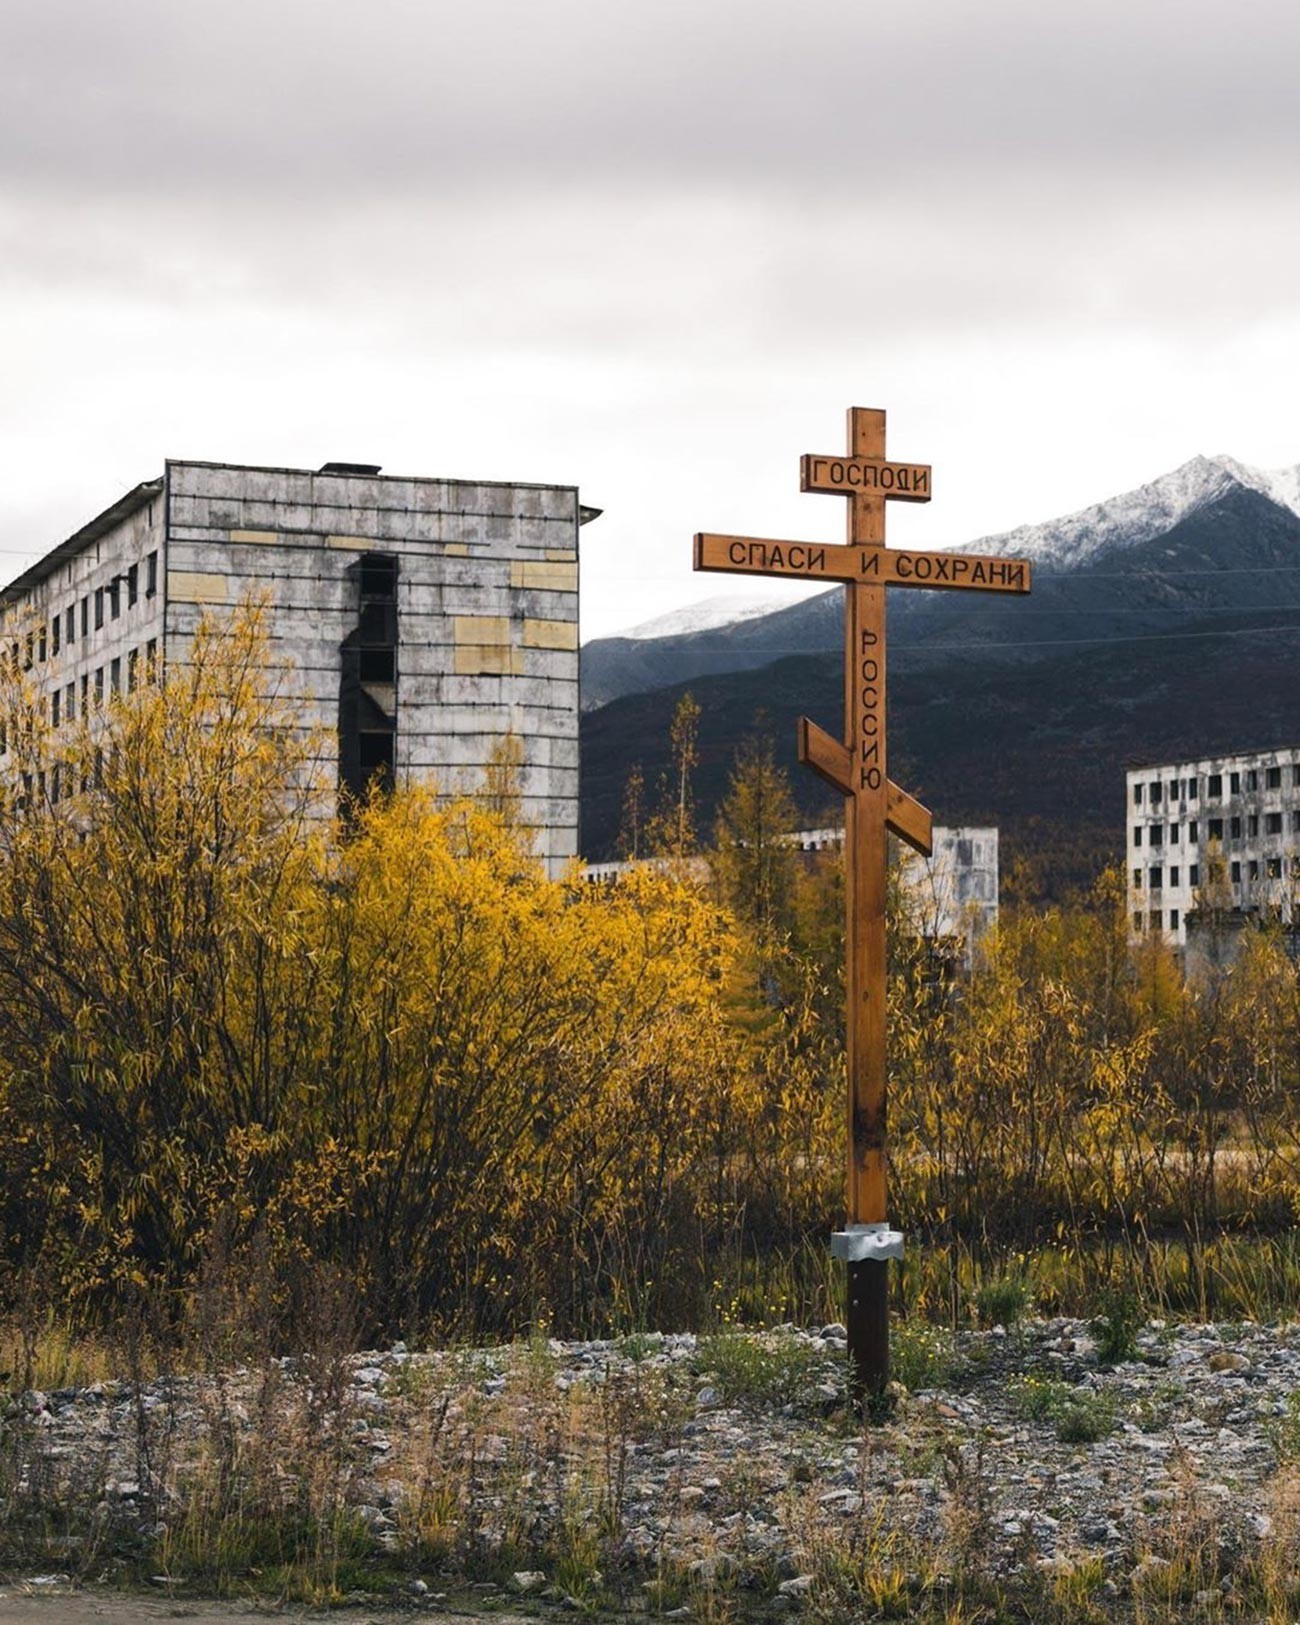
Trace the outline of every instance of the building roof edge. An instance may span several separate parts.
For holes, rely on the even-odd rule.
[[[12,604],[61,565],[160,495],[164,488],[164,480],[160,478],[138,484],[69,537],[41,557],[0,590],[0,605]]]

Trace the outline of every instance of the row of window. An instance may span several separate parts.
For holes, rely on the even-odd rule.
[[[1146,916],[1140,911],[1133,911],[1133,929],[1136,934],[1141,934],[1147,926],[1153,932],[1162,930],[1164,917],[1162,910],[1151,910]],[[1169,910],[1168,926],[1171,931],[1177,931],[1180,923],[1180,914],[1178,908]]]
[[[1283,859],[1278,855],[1259,860],[1255,859],[1245,862],[1234,860],[1229,865],[1230,880],[1235,884],[1240,884],[1244,878],[1252,881],[1281,879],[1283,874]],[[1152,865],[1146,872],[1147,882],[1150,890],[1163,890],[1165,873],[1163,865]],[[1168,869],[1168,885],[1172,889],[1181,885],[1181,866],[1171,864]],[[1188,867],[1187,884],[1194,889],[1200,885],[1199,865],[1193,864]],[[1132,885],[1134,890],[1142,890],[1144,871],[1139,866],[1132,869]],[[1291,874],[1300,879],[1300,855],[1291,859]]]
[[[1163,890],[1164,880],[1163,866],[1153,866],[1147,871],[1150,890]],[[1181,883],[1181,866],[1171,865],[1168,872],[1168,883],[1171,888],[1177,888]],[[1188,885],[1194,888],[1200,885],[1199,865],[1193,864],[1188,867]],[[1138,890],[1142,889],[1144,871],[1136,866],[1132,871],[1132,881],[1133,889]]]
[[[1199,795],[1199,778],[1192,777],[1182,780],[1137,782],[1133,787],[1133,804],[1159,806],[1165,801],[1196,800]],[[1281,789],[1283,781],[1283,767],[1275,764],[1262,770],[1254,769],[1229,772],[1229,795],[1242,794],[1243,782],[1247,793],[1260,789],[1260,775],[1262,771],[1265,789]],[[1206,798],[1221,799],[1223,795],[1223,775],[1219,773],[1206,775]],[[1300,788],[1300,762],[1290,767],[1290,784]]]
[[[1156,933],[1163,929],[1166,917],[1161,909],[1153,909],[1146,912],[1134,910],[1132,914],[1133,931],[1135,935],[1141,935],[1146,929]],[[1261,914],[1264,919],[1281,923],[1286,917],[1281,904],[1275,902],[1262,908]],[[1177,932],[1180,924],[1180,912],[1178,908],[1168,910],[1167,918],[1168,928],[1171,932]]]
[[[78,787],[76,772],[71,765],[55,763],[48,770],[39,768],[34,775],[29,771],[22,772],[23,800],[30,798],[34,787],[41,799],[48,795],[51,805],[57,805],[61,800],[75,797]],[[83,764],[80,773],[80,790],[82,794],[103,785],[104,750],[98,749],[94,752],[93,771]]]
[[[1280,810],[1263,814],[1233,815],[1229,819],[1215,818],[1207,819],[1207,839],[1222,841],[1226,837],[1233,840],[1259,837],[1262,832],[1266,836],[1280,836],[1286,827],[1285,816]],[[1166,844],[1163,824],[1146,826],[1146,843],[1154,849]],[[1199,820],[1188,820],[1187,841],[1194,846],[1199,842]],[[1178,845],[1181,839],[1181,825],[1169,824],[1167,845]],[[1300,808],[1290,812],[1290,830],[1300,835]],[[1132,846],[1139,847],[1143,844],[1143,826],[1134,825]]]
[[[141,595],[141,564],[133,563],[124,572],[54,615],[49,622],[28,633],[24,651],[16,641],[11,647],[11,657],[16,667],[22,653],[24,669],[30,669],[34,661],[41,662],[59,655],[63,646],[75,644],[79,635],[83,640],[90,635],[92,623],[95,631],[103,628],[106,618],[114,621],[122,615],[124,604],[127,609],[135,606]],[[143,562],[143,593],[146,600],[156,596],[158,577],[158,553],[150,552]]]
[[[54,728],[77,720],[78,710],[85,717],[92,703],[102,706],[106,693],[132,692],[143,683],[152,682],[157,674],[157,639],[150,639],[145,645],[129,650],[125,657],[115,657],[105,666],[81,676],[79,694],[76,681],[51,690],[49,697],[49,723]],[[8,738],[4,726],[0,723],[0,756],[8,752]]]

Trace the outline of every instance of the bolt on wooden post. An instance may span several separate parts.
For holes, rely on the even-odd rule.
[[[848,1269],[848,1335],[855,1401],[860,1407],[882,1393],[889,1378],[888,1259],[902,1257],[902,1236],[888,1222],[887,1187],[886,901],[888,834],[892,832],[927,857],[931,851],[932,815],[887,776],[886,683],[886,588],[892,586],[1028,593],[1031,569],[1026,561],[889,549],[884,542],[887,501],[927,502],[931,494],[931,467],[886,460],[886,412],[854,407],[848,413],[848,444],[845,454],[807,455],[801,459],[801,490],[848,498],[847,546],[700,533],[694,537],[695,569],[822,580],[845,583],[844,738],[840,742],[805,718],[799,721],[798,757],[845,797],[847,1120],[847,1226],[833,1234],[830,1248]]]

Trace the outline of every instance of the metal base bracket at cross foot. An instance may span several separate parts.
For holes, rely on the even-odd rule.
[[[848,1225],[845,1230],[831,1233],[831,1253],[834,1258],[850,1263],[868,1261],[903,1260],[903,1234],[890,1228],[886,1223]]]

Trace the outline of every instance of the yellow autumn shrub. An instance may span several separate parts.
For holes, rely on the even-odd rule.
[[[185,663],[57,729],[17,660],[0,661],[0,1303],[36,1282],[59,1312],[101,1320],[146,1297],[178,1322],[215,1313],[258,1316],[281,1342],[324,1305],[353,1305],[366,1331],[510,1332],[545,1321],[563,1329],[695,1325],[715,1311],[835,1313],[825,1234],[842,1221],[846,1126],[840,937],[842,879],[833,857],[803,869],[777,837],[787,813],[770,751],[742,758],[712,883],[682,836],[679,853],[608,888],[544,874],[518,822],[509,751],[493,765],[482,796],[451,801],[411,788],[335,815],[320,742],[280,694],[257,608],[202,626]],[[1099,1280],[1146,1271],[1172,1238],[1182,1249],[1186,1301],[1206,1307],[1224,1271],[1214,1249],[1233,1230],[1282,1230],[1300,1209],[1300,981],[1277,933],[1257,932],[1235,965],[1195,983],[1160,948],[1129,949],[1118,880],[1107,876],[1087,899],[1048,910],[1009,909],[967,975],[911,928],[899,893],[891,899],[890,1018],[891,1217],[908,1234],[907,1280],[923,1279],[928,1257],[996,1275],[1044,1247],[1081,1259]],[[690,806],[683,766],[673,806]]]
[[[508,1327],[535,1313],[587,1314],[657,1275],[714,1188],[736,1076],[716,995],[734,944],[725,916],[681,877],[653,872],[611,892],[545,876],[520,831],[489,806],[414,789],[361,807],[345,827],[329,818],[312,739],[265,686],[266,646],[256,611],[203,629],[188,662],[67,730],[44,730],[19,674],[9,672],[15,767],[0,814],[0,1108],[5,1132],[6,1248],[15,1259],[38,1257],[67,1302],[106,1305],[130,1286],[169,1289],[179,1304],[215,1247],[231,1269],[255,1258],[275,1272],[325,1262],[345,1272],[372,1323],[418,1320]]]

